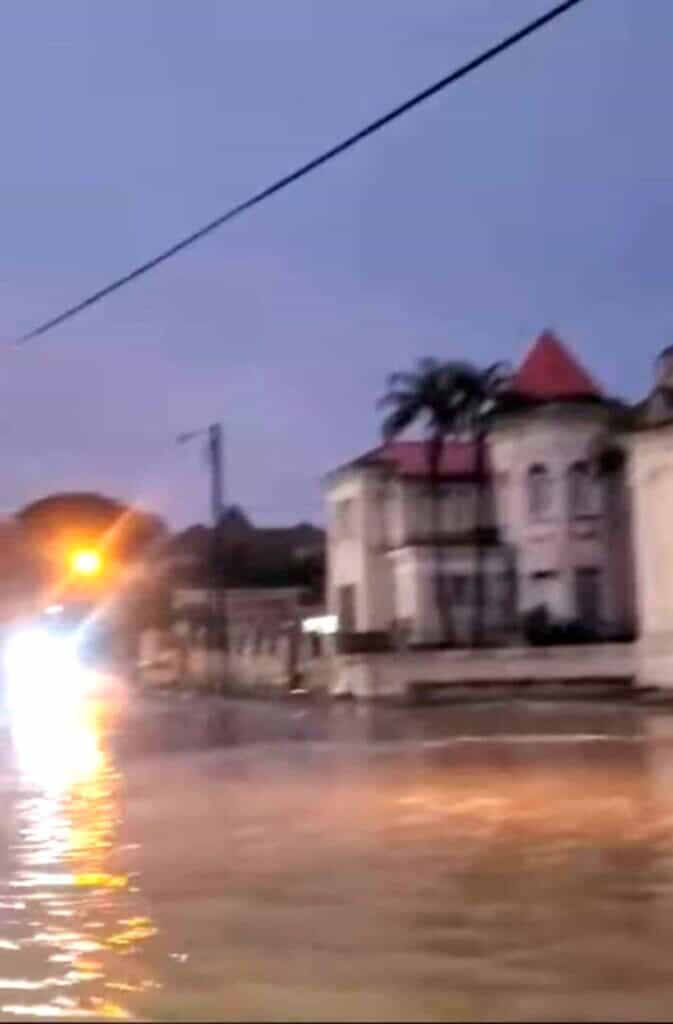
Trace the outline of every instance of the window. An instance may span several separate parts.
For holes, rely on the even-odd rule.
[[[449,577],[450,585],[449,592],[451,601],[457,604],[466,604],[468,595],[468,577],[463,574],[453,574]]]
[[[517,598],[517,583],[515,571],[506,570],[498,573],[493,578],[495,591],[494,600],[503,625],[507,627],[513,626],[516,618]]]
[[[529,514],[531,519],[538,520],[547,518],[551,509],[552,499],[552,481],[547,467],[542,464],[535,464],[529,468],[527,483]]]
[[[337,595],[338,609],[338,627],[341,632],[346,633],[351,633],[355,631],[356,625],[356,588],[354,584],[339,586]]]
[[[310,656],[313,658],[319,658],[322,654],[322,644],[323,638],[321,634],[317,633],[309,633],[310,649]]]
[[[455,528],[458,530],[466,530],[470,525],[470,490],[462,486],[456,486],[454,493],[454,516]]]
[[[354,503],[352,499],[343,499],[336,502],[334,510],[334,523],[336,536],[340,539],[346,539],[352,537],[354,532],[354,522],[353,509]]]
[[[455,528],[455,502],[456,490],[453,485],[443,485],[441,495],[441,531],[444,533],[451,533]]]
[[[558,574],[553,571],[541,571],[533,573],[530,579],[530,606],[533,607],[541,605],[545,605],[551,611],[557,607],[557,603],[554,598],[558,596]]]
[[[567,491],[568,513],[571,518],[594,514],[596,510],[596,501],[595,482],[592,477],[591,469],[587,462],[580,461],[575,463],[569,468],[567,476]]]
[[[575,597],[577,617],[586,625],[595,626],[599,624],[601,605],[601,574],[598,568],[577,568],[575,572]]]
[[[390,487],[386,487],[378,491],[377,496],[379,515],[380,543],[385,546],[393,544],[394,535],[394,514],[395,508],[393,502],[393,495]]]

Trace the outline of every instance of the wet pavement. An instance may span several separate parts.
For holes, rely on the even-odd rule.
[[[486,702],[411,709],[204,699],[140,699],[121,689],[53,716],[37,705],[17,715],[5,708],[0,733],[0,1017],[4,1019],[279,1020],[670,1020],[673,1009],[673,715],[623,702]]]

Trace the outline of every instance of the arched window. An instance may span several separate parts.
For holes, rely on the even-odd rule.
[[[534,464],[528,471],[527,485],[529,514],[531,519],[536,520],[544,519],[549,515],[552,501],[552,481],[547,467],[542,464]]]
[[[567,494],[568,514],[572,518],[595,514],[596,510],[596,497],[595,482],[592,477],[591,469],[587,461],[577,461],[569,469],[567,475]]]

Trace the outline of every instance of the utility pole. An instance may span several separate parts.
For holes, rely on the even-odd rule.
[[[222,428],[220,423],[213,423],[208,428],[208,453],[211,470],[211,506],[213,526],[217,528],[220,524],[224,513],[224,491],[223,486],[224,482],[223,465],[223,445]]]
[[[213,423],[208,428],[208,455],[211,474],[211,506],[212,526],[211,569],[213,632],[216,649],[228,650],[226,577],[224,572],[225,561],[221,535],[222,523],[225,511],[224,498],[224,464],[223,435],[221,423]]]
[[[210,471],[210,492],[212,531],[208,568],[209,598],[211,629],[210,633],[216,649],[227,651],[228,644],[225,567],[221,539],[221,529],[225,510],[224,457],[223,433],[221,423],[215,422],[204,428],[181,434],[176,440],[181,444],[207,434],[206,454]]]
[[[207,434],[207,448],[206,452],[211,473],[211,514],[214,528],[220,524],[224,511],[223,433],[221,424],[217,422],[206,427],[179,434],[176,439],[177,443],[181,445]]]

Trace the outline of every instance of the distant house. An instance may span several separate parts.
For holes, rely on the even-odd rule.
[[[300,588],[276,588],[268,589],[260,588],[231,588],[218,598],[217,610],[222,622],[226,624],[227,641],[233,651],[246,646],[254,650],[275,648],[279,637],[299,630],[302,613],[302,592]],[[205,637],[212,622],[213,609],[211,595],[208,590],[196,588],[176,588],[171,595],[173,630],[184,635],[196,636],[200,633]]]
[[[603,477],[595,474],[591,463],[593,447],[612,429],[615,405],[555,334],[547,331],[541,334],[512,378],[509,410],[499,416],[488,439],[487,515],[480,532],[485,584],[484,614],[487,633],[498,638],[517,628],[524,612],[542,605],[558,620],[580,619],[605,635],[618,635],[632,628],[634,616],[629,494],[621,468]],[[331,472],[326,479],[328,576],[326,601],[342,632],[400,632],[412,642],[433,642],[440,634],[434,583],[436,559],[441,558],[444,600],[449,601],[458,640],[467,640],[475,597],[477,484],[474,440],[468,437],[446,441],[441,463],[441,533],[433,532],[427,451],[422,441],[402,440],[377,447]]]
[[[46,589],[47,579],[44,565],[28,542],[16,520],[5,519],[0,522],[0,624],[32,611],[40,607],[40,593]]]
[[[225,587],[307,587],[322,592],[325,554],[325,534],[323,530],[310,524],[301,523],[291,527],[256,527],[239,507],[231,506],[221,521],[216,547],[212,529],[202,525],[192,526],[172,539],[165,557],[165,564],[177,584],[199,586],[211,580],[216,567],[219,584]]]

